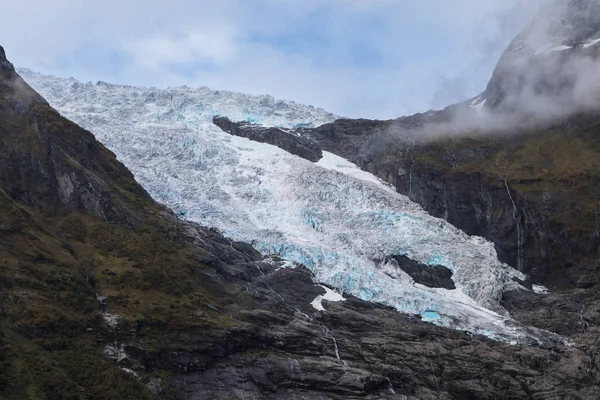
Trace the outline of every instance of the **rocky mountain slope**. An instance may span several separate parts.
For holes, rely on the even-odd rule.
[[[480,106],[494,111],[515,112],[546,116],[550,114],[567,115],[576,110],[596,109],[598,92],[600,88],[597,83],[595,63],[590,60],[598,55],[600,40],[600,3],[596,0],[547,1],[535,19],[512,41],[502,56],[484,93],[477,97],[473,106]]]
[[[310,126],[317,122],[321,115],[303,115],[304,121],[281,119],[280,127],[263,127],[247,122],[235,124],[226,117],[211,118],[197,112],[212,99],[205,92],[182,88],[157,89],[103,84],[83,85],[73,80],[44,76],[23,70],[24,77],[55,105],[60,112],[89,129],[127,165],[153,197],[174,209],[182,218],[219,229],[228,238],[251,243],[264,255],[276,255],[308,267],[315,275],[315,280],[365,300],[391,306],[402,312],[419,315],[429,322],[514,343],[537,343],[544,346],[563,339],[515,322],[500,303],[503,293],[510,291],[532,291],[533,287],[523,283],[528,277],[499,262],[492,244],[477,237],[469,237],[444,221],[430,216],[417,205],[375,177],[343,159],[320,149],[320,144],[297,133],[297,125]],[[239,110],[247,109],[248,97],[227,102],[229,108],[223,112],[239,116]],[[431,276],[423,286],[421,278],[435,269],[450,277],[440,285]],[[266,110],[274,104],[261,104],[254,115],[270,115]],[[289,116],[302,115],[290,106],[285,109]],[[221,108],[218,102],[208,108]]]
[[[0,244],[0,399],[139,399],[143,398],[184,399],[320,399],[495,398],[498,392],[505,398],[598,398],[598,369],[593,340],[548,349],[502,344],[485,338],[438,327],[349,295],[342,300],[313,283],[311,274],[303,267],[281,268],[278,259],[264,259],[247,244],[229,241],[215,232],[184,221],[153,201],[109,151],[85,130],[60,116],[16,74],[0,49],[0,228],[2,232]]]
[[[600,399],[598,274],[600,269],[598,129],[600,117],[587,92],[576,91],[578,80],[563,79],[574,71],[571,66],[595,62],[595,1],[572,0],[558,14],[535,21],[507,50],[485,93],[461,105],[391,121],[337,120],[323,111],[265,98],[187,88],[164,90],[85,84],[22,72],[60,112],[98,133],[129,166],[151,194],[176,212],[155,203],[124,166],[87,131],[62,117],[22,80],[0,51],[0,399],[44,398],[283,399],[494,399]],[[478,331],[475,318],[463,318],[466,301],[447,294],[460,292],[477,301],[478,310],[504,315],[500,322],[483,318],[492,325]],[[522,83],[534,78],[535,98],[550,98],[550,107],[522,108],[530,92],[515,92],[514,79]],[[566,93],[578,107],[555,113],[565,104],[552,100],[554,93]],[[326,247],[338,249],[335,274],[327,274]],[[560,74],[533,75],[540,56]],[[380,303],[407,305],[406,298],[420,299],[401,313]],[[452,309],[459,310],[461,325],[442,323]],[[229,238],[186,220],[192,219],[220,227]],[[319,212],[320,202],[335,204],[341,214]],[[326,281],[349,292],[342,295],[316,283]],[[294,221],[277,210],[297,210],[302,220]],[[443,220],[471,234],[481,235],[496,245],[463,234]],[[471,330],[465,333],[432,325],[426,321]],[[244,241],[251,241],[261,252],[282,254],[266,258]],[[362,262],[352,275],[347,273],[357,258]],[[199,105],[194,99],[200,94],[212,100]],[[516,339],[517,345],[486,339]],[[562,335],[543,334],[533,326]],[[480,289],[496,291],[482,298]],[[376,216],[363,214],[374,209],[382,212]],[[545,41],[538,49],[538,32]],[[483,275],[487,284],[476,286]]]
[[[554,2],[514,40],[502,57],[486,91],[474,99],[445,109],[387,121],[354,120],[342,119],[315,129],[300,129],[293,132],[321,149],[344,157],[387,182],[434,215],[445,219],[469,234],[482,236],[494,242],[500,260],[531,276],[534,282],[548,286],[557,297],[550,301],[548,297],[533,301],[518,294],[503,294],[503,304],[514,314],[538,326],[548,326],[548,321],[570,321],[554,329],[573,334],[599,323],[598,295],[600,271],[600,236],[599,232],[600,178],[598,127],[600,122],[600,88],[596,87],[598,64],[597,52],[600,14],[597,0]],[[535,316],[527,310],[543,310],[543,316]],[[240,129],[257,129],[241,124]],[[576,323],[575,314],[579,314],[580,323]]]

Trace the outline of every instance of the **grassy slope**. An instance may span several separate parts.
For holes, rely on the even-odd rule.
[[[0,399],[144,399],[154,397],[147,388],[112,362],[101,359],[99,349],[109,341],[95,293],[108,297],[108,312],[122,315],[134,330],[138,327],[139,343],[151,350],[176,339],[179,331],[198,331],[198,341],[204,337],[219,338],[238,322],[205,306],[221,307],[237,288],[222,281],[215,272],[201,261],[211,256],[208,251],[185,241],[184,226],[168,212],[153,202],[116,158],[87,132],[60,116],[32,91],[5,64],[0,76]],[[75,183],[74,193],[68,199],[59,181],[66,176]],[[158,371],[157,376],[169,373]]]

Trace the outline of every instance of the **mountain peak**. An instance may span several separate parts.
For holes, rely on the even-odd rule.
[[[534,19],[518,34],[503,53],[481,98],[485,100],[485,108],[512,113],[537,115],[543,117],[569,114],[596,108],[599,104],[596,95],[600,90],[596,82],[597,60],[600,53],[600,3],[596,0],[572,0],[568,2],[553,2],[541,9]]]
[[[5,73],[7,73],[14,72],[14,68],[12,64],[7,60],[6,55],[4,48],[0,45],[0,72]]]
[[[107,221],[120,220],[131,226],[140,218],[124,198],[148,199],[146,192],[136,184],[131,173],[106,148],[96,141],[93,135],[61,116],[17,74],[11,63],[6,59],[4,51],[0,47],[0,124],[1,146],[0,158],[3,167],[0,171],[0,180],[4,192],[16,201],[23,201],[43,214],[66,213],[74,210],[83,211]]]

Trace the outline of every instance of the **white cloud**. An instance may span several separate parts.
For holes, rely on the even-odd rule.
[[[155,36],[126,43],[122,48],[132,56],[135,63],[151,68],[167,67],[172,64],[189,65],[197,63],[214,63],[221,64],[232,60],[238,51],[236,32],[228,26],[205,27],[201,30],[195,29],[174,37],[162,36]]]

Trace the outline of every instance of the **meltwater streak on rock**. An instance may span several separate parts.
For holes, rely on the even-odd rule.
[[[152,196],[190,220],[218,228],[234,240],[250,242],[264,254],[277,254],[307,266],[315,273],[317,280],[366,300],[390,305],[402,312],[416,314],[433,323],[489,336],[494,339],[521,342],[555,340],[550,333],[530,329],[511,320],[499,303],[502,292],[520,287],[512,278],[525,276],[498,261],[493,245],[478,237],[470,237],[443,220],[432,217],[411,201],[339,157],[327,154],[325,168],[290,154],[276,147],[227,134],[212,124],[213,113],[224,110],[234,118],[251,109],[256,118],[265,117],[265,123],[291,127],[318,124],[334,117],[314,108],[273,101],[264,104],[249,96],[230,94],[224,98],[208,90],[184,88],[161,90],[103,84],[83,84],[71,79],[60,79],[21,71],[26,79],[64,115],[90,130],[126,164]],[[451,269],[457,290],[448,290],[418,285],[405,273],[392,265],[372,261],[395,255],[405,255],[421,263],[442,264]]]

